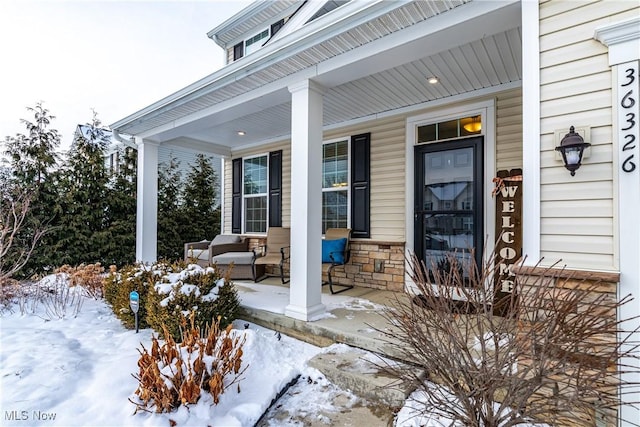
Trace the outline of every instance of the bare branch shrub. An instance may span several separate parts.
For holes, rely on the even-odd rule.
[[[631,300],[628,296],[617,301],[615,292],[602,292],[603,284],[594,281],[559,278],[558,269],[535,266],[543,272],[535,276],[516,275],[514,292],[500,301],[500,316],[494,307],[493,278],[499,273],[493,256],[480,267],[467,267],[463,278],[458,260],[452,254],[448,272],[431,268],[432,281],[424,263],[413,254],[408,261],[410,273],[419,293],[412,299],[396,298],[392,308],[383,315],[393,327],[384,332],[403,357],[426,369],[429,380],[444,386],[451,395],[421,379],[415,368],[399,365],[386,367],[404,383],[417,385],[426,400],[412,403],[419,409],[416,415],[435,414],[455,421],[457,425],[476,427],[507,427],[532,422],[544,422],[556,425],[595,425],[595,416],[608,423],[615,423],[616,411],[627,393],[638,390],[638,384],[624,383],[619,375],[625,372],[638,372],[638,368],[624,362],[638,359],[637,329],[625,330],[626,322],[633,319],[617,320],[616,314],[619,308]]]
[[[54,271],[57,273],[63,273],[68,275],[70,286],[81,286],[86,296],[95,299],[101,299],[104,295],[104,266],[103,268],[99,262],[94,264],[82,264],[76,267],[72,267],[68,265],[64,265]]]
[[[44,294],[39,286],[35,283],[22,283],[17,287],[16,292],[21,315],[32,314],[36,313]]]
[[[195,313],[191,313],[189,328],[183,333],[182,342],[178,344],[164,326],[165,342],[161,345],[157,337],[153,337],[151,351],[142,346],[141,356],[138,362],[139,370],[138,375],[133,375],[140,383],[135,393],[140,401],[129,400],[136,405],[136,410],[163,412],[170,412],[181,406],[197,403],[203,391],[210,394],[214,404],[218,404],[221,395],[235,383],[240,392],[239,383],[242,375],[248,366],[242,367],[243,347],[246,337],[242,335],[233,336],[231,323],[224,330],[220,329],[220,318],[202,334],[201,329],[195,326]]]
[[[70,318],[75,318],[80,313],[84,300],[84,296],[74,288],[69,286],[66,279],[61,274],[56,274],[53,283],[49,282],[48,286],[42,286],[37,288],[41,291],[40,295],[35,295],[36,301],[41,301],[45,311],[44,319],[48,320]]]
[[[0,286],[10,278],[27,263],[38,243],[47,231],[46,227],[37,227],[27,230],[28,236],[26,243],[20,236],[25,230],[27,221],[31,211],[32,193],[25,190],[21,191],[11,188],[9,183],[3,181],[0,191]]]
[[[0,282],[0,314],[6,312],[13,313],[13,310],[15,302],[19,301],[21,292],[19,284],[16,280],[8,279],[3,282]]]

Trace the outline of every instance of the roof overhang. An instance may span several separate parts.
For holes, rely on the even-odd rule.
[[[501,87],[521,81],[520,1],[447,1],[447,10],[433,10],[431,15],[416,23],[409,23],[396,31],[385,32],[385,25],[401,27],[403,17],[409,12],[414,13],[429,2],[350,2],[256,52],[113,124],[111,129],[161,142],[183,138],[216,144],[225,149],[286,136],[290,125],[286,118],[290,111],[288,86],[303,79],[313,79],[328,89],[325,99],[325,125],[335,124],[336,120],[352,120],[377,111],[356,111],[344,94],[363,97],[363,92],[378,89],[383,98],[385,81],[395,77],[394,84],[418,87],[421,98],[415,99],[407,92],[406,99],[388,103],[388,108],[394,108],[458,95],[464,92],[487,91],[488,87]],[[443,85],[439,88],[424,87],[417,80],[427,70],[451,75],[440,75]],[[235,133],[244,124],[262,130],[263,135],[240,139]],[[471,77],[473,67],[484,68],[485,62],[496,61],[495,70],[485,70],[485,77]],[[345,43],[357,36],[362,38],[360,45],[352,48]],[[267,131],[275,120],[280,121],[279,130]],[[387,111],[381,105],[378,112]]]

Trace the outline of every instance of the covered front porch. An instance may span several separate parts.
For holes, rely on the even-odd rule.
[[[324,216],[323,144],[345,142],[346,179],[328,190],[344,190],[345,227],[353,229],[353,245],[358,251],[346,269],[345,278],[357,286],[400,291],[409,283],[404,273],[404,255],[426,240],[415,228],[418,211],[415,196],[418,177],[414,147],[422,142],[419,128],[434,125],[445,127],[455,122],[457,141],[468,137],[461,129],[463,121],[476,116],[483,127],[472,136],[479,138],[472,155],[481,163],[472,176],[479,191],[474,200],[455,200],[455,205],[474,208],[474,222],[456,225],[459,235],[469,226],[477,236],[492,236],[496,219],[490,192],[496,169],[522,167],[524,157],[538,158],[540,141],[531,134],[531,141],[523,141],[522,105],[529,95],[522,86],[524,49],[522,33],[535,30],[522,22],[527,3],[463,1],[436,3],[410,2],[350,2],[213,74],[111,126],[118,132],[134,136],[138,149],[138,199],[136,259],[147,262],[157,259],[157,153],[160,146],[185,148],[224,157],[222,233],[241,234],[259,240],[270,226],[291,227],[290,282],[282,314],[296,321],[317,320],[331,310],[322,291],[320,254]],[[259,192],[245,184],[249,167],[268,176]],[[537,258],[539,237],[524,238],[525,252]],[[524,218],[533,225],[523,229],[534,234],[538,219],[533,215]],[[262,208],[264,225],[248,217]],[[537,192],[533,190],[524,204],[534,205]],[[539,173],[534,167],[524,173]]]

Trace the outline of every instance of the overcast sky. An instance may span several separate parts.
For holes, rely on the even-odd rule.
[[[213,72],[223,66],[223,51],[205,34],[249,4],[250,0],[163,1],[23,0],[0,0],[0,139],[27,131],[19,119],[33,119],[25,107],[31,107],[41,100],[55,117],[52,127],[62,133],[63,149],[68,149],[76,124],[91,122],[93,108],[105,126],[123,118]]]

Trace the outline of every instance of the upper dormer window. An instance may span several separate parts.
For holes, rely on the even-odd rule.
[[[285,19],[281,19],[268,28],[253,36],[237,44],[233,48],[233,61],[240,59],[242,57],[258,50],[284,26]]]
[[[247,55],[259,49],[269,37],[269,29],[266,29],[261,32],[250,38],[245,41],[245,54]]]

